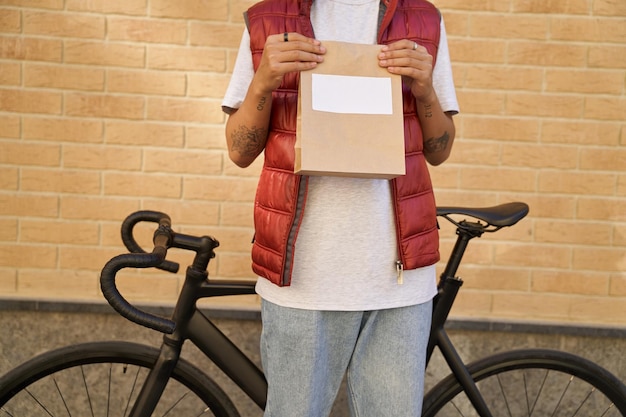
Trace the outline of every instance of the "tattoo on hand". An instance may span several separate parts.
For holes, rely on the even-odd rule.
[[[257,104],[257,109],[258,111],[262,111],[264,108],[267,100],[265,96],[263,96],[259,101],[258,106]]]
[[[424,148],[425,152],[430,153],[435,153],[443,151],[446,149],[450,138],[447,130],[441,137],[435,138],[430,138],[424,142]]]
[[[254,127],[250,128],[242,125],[232,133],[232,149],[243,155],[255,157],[261,152],[264,147],[267,134],[267,129]]]

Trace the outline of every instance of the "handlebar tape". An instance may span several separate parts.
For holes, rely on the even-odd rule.
[[[164,333],[170,334],[174,332],[176,326],[173,321],[151,314],[141,311],[130,304],[119,292],[115,284],[115,274],[125,267],[141,268],[145,268],[157,266],[162,264],[166,254],[166,248],[157,246],[152,253],[145,253],[125,254],[119,255],[111,259],[103,268],[100,279],[101,287],[103,294],[109,303],[119,314],[133,322]]]

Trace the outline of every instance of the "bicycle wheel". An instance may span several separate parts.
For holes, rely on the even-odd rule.
[[[126,417],[150,368],[156,361],[159,351],[152,347],[126,342],[96,342],[70,346],[45,353],[26,362],[0,378],[0,417],[74,416],[87,417]],[[182,358],[177,365],[152,416],[235,417],[240,416],[231,401],[219,386],[207,376]]]
[[[537,349],[532,349],[507,352],[491,356],[470,364],[468,368],[494,417],[567,416],[591,417],[600,416],[607,417],[626,416],[626,388],[622,382],[603,368],[585,359],[565,352]],[[422,417],[441,417],[478,416],[455,377],[450,375],[433,387],[425,396]]]

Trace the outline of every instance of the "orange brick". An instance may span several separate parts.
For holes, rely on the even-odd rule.
[[[17,274],[15,270],[9,269],[0,269],[0,293],[5,294],[9,294],[17,292]]]
[[[99,143],[103,142],[103,123],[98,120],[86,120],[74,119],[27,117],[23,117],[23,139],[31,139],[64,142]]]
[[[623,314],[614,314],[618,312],[626,311],[626,297],[580,297],[572,299],[571,304],[570,318],[578,322],[598,322],[600,319],[606,323],[617,323],[624,324]]]
[[[553,245],[525,244],[508,244],[500,243],[495,248],[495,262],[497,265],[514,266],[527,266],[531,259],[533,267],[556,268],[570,268],[572,250],[566,246]]]
[[[181,0],[174,2],[166,0],[151,0],[150,5],[149,14],[152,16],[174,18],[206,20],[212,20],[226,21],[228,17],[228,3],[223,1],[221,2],[209,0],[198,1],[196,0]]]
[[[229,23],[203,22],[190,22],[190,41],[191,45],[209,46],[225,48],[239,48],[243,27],[239,24],[234,25]]]
[[[610,271],[621,272],[626,270],[626,257],[623,248],[602,248],[587,247],[583,248],[574,248],[573,255],[573,268],[584,270],[588,269],[600,271]]]
[[[107,91],[112,92],[147,94],[151,94],[172,95],[181,96],[185,94],[186,86],[186,78],[184,73],[178,73],[159,71],[145,71],[109,70],[107,73]]]
[[[117,250],[109,248],[103,248],[92,246],[59,246],[59,265],[61,269],[100,271],[104,266],[108,260],[119,254]]]
[[[469,66],[467,69],[466,80],[463,86],[473,88],[498,89],[539,91],[542,89],[543,77],[543,70],[538,68],[517,68],[509,66],[504,67],[498,66]]]
[[[585,99],[584,114],[585,118],[604,120],[622,121],[626,120],[626,98],[618,97],[595,97],[591,96]]]
[[[588,18],[580,17],[576,18],[572,17],[556,17],[551,20],[551,27],[550,29],[551,39],[560,40],[576,41],[595,42],[610,42],[621,43],[626,37],[626,26],[623,19],[605,18],[600,17]]]
[[[530,287],[530,283],[529,272],[518,268],[503,268],[488,266],[470,266],[464,265],[462,271],[462,278],[464,282],[463,289],[479,289],[493,291],[528,291]]]
[[[145,145],[167,147],[182,147],[184,140],[184,128],[179,125],[139,122],[124,122],[110,121],[106,123],[106,142],[110,144],[134,145],[141,146]]]
[[[32,169],[23,169],[21,175],[21,190],[26,191],[37,191],[61,193],[96,194],[100,193],[101,189],[101,184],[100,173],[96,172],[43,169]]]
[[[567,245],[573,244],[590,245],[607,245],[611,240],[611,225],[606,223],[584,222],[579,220],[571,221],[535,220],[535,238],[537,242],[550,243],[561,243]]]
[[[548,142],[568,144],[595,145],[616,145],[619,143],[620,131],[620,126],[616,123],[599,122],[586,120],[569,120],[565,121],[559,120],[546,120],[541,120],[542,128],[542,142]]]
[[[215,175],[221,173],[223,162],[223,153],[219,151],[201,151],[196,149],[192,151],[182,150],[166,150],[146,149],[144,153],[145,167],[145,172],[154,172],[190,174],[194,174]]]
[[[447,165],[440,165],[430,169],[431,180],[434,186],[440,188],[450,188],[457,189],[460,185],[460,173],[461,169],[457,166]],[[454,158],[451,158],[451,163],[459,159],[458,155],[465,155],[462,151],[458,152],[455,148]],[[240,168],[235,166],[227,173],[235,174],[242,170]],[[247,168],[245,172],[250,171]],[[256,171],[255,175],[259,175]],[[240,170],[236,171],[237,167]]]
[[[498,142],[467,139],[454,143],[454,149],[448,162],[451,163],[461,163],[469,161],[479,161],[485,165],[498,165],[500,162],[501,146]],[[445,181],[444,177],[450,177],[446,183],[437,182],[437,186],[446,186],[448,187],[453,185],[458,186],[458,175],[450,175],[453,168],[458,172],[458,168],[437,166],[429,170],[433,173],[443,171],[443,175],[439,175],[439,178]]]
[[[144,115],[144,99],[141,97],[105,95],[89,95],[76,93],[76,94],[66,94],[65,113],[70,116],[93,117],[135,119],[142,119]]]
[[[0,243],[0,266],[7,266],[21,268],[52,268],[56,266],[57,260],[57,251],[56,247],[47,245],[9,244],[4,244]]]
[[[438,0],[436,3],[438,8],[445,9],[452,9],[460,11],[462,10],[471,11],[509,12],[509,3],[500,2],[496,1],[485,2],[484,4],[477,4],[472,2],[468,2],[461,0]]]
[[[2,4],[5,5],[20,6],[24,6],[33,8],[56,9],[62,9],[64,0],[3,0]]]
[[[160,211],[166,213],[171,217],[173,226],[177,231],[178,226],[189,225],[195,225],[214,226],[219,223],[220,215],[220,203],[197,201],[154,199],[143,199],[142,206],[143,209]]]
[[[192,73],[188,75],[188,94],[192,97],[205,97],[216,98],[221,100],[224,96],[231,76],[227,74],[198,74]]]
[[[122,173],[108,172],[104,174],[104,191],[106,195],[115,196],[153,197],[178,198],[182,195],[182,186],[180,177],[171,175]]]
[[[460,12],[452,10],[446,10],[443,12],[443,16],[445,23],[446,32],[449,38],[454,38],[458,36],[466,37],[469,33],[469,14],[464,12]]]
[[[17,279],[20,296],[33,297],[39,299],[61,298],[65,300],[70,299],[100,299],[102,297],[99,286],[99,278],[97,273],[93,272],[66,270],[41,270],[29,269],[20,271]]]
[[[21,68],[19,64],[15,63],[4,63],[0,62],[0,85],[14,86],[18,86],[21,82]]]
[[[43,217],[57,217],[59,212],[59,201],[57,196],[38,195],[22,193],[12,195],[0,194],[0,215],[17,216],[22,216],[26,217],[30,216]]]
[[[253,204],[250,202],[238,203],[232,202],[225,202],[221,204],[219,220],[220,225],[225,226],[243,227],[252,228],[253,226]],[[252,238],[250,234],[250,243]]]
[[[255,277],[251,267],[251,260],[250,255],[220,252],[219,258],[220,256],[217,272],[217,276],[225,278],[249,278],[251,279]]]
[[[24,85],[27,87],[40,87],[73,90],[103,91],[104,87],[104,71],[100,70],[79,68],[75,68],[67,66],[39,65],[26,65],[24,69]]]
[[[184,179],[183,198],[187,200],[197,200],[237,202],[248,202],[253,200],[256,190],[258,180],[253,178],[249,179],[245,178],[230,179],[190,177]]]
[[[507,196],[506,201],[521,201],[527,203],[530,208],[530,215],[534,218],[546,218],[569,219],[575,218],[576,210],[576,202],[571,196],[547,194],[547,195],[536,194],[514,195]]]
[[[604,70],[600,71],[588,70],[561,70],[551,69],[546,72],[546,91],[555,92],[569,92],[587,94],[608,94],[619,95],[623,90],[625,71],[608,71]]]
[[[20,118],[16,116],[8,115],[0,115],[0,137],[5,138],[18,138],[20,135]]]
[[[27,113],[61,114],[62,98],[61,94],[57,93],[42,91],[18,90],[0,89],[0,111]]]
[[[507,114],[521,116],[561,117],[570,118],[576,118],[581,116],[585,100],[584,97],[568,95],[554,95],[523,93],[508,93],[506,101],[506,110]]]
[[[21,16],[19,10],[5,9],[0,9],[0,27],[2,28],[2,32],[7,33],[17,33],[21,32]]]
[[[611,17],[622,16],[626,16],[626,4],[619,0],[597,0],[593,2],[593,13],[598,15],[602,15]]]
[[[612,171],[619,171],[624,169],[624,161],[626,161],[626,149],[618,149],[608,148],[602,149],[592,148],[590,149],[582,149],[580,155],[580,166],[582,169]]]
[[[538,144],[534,145],[528,144],[522,144],[504,143],[502,146],[502,154],[501,161],[503,165],[511,167],[551,168],[568,169],[573,169],[577,168],[578,149],[572,146],[568,147],[563,146]]]
[[[154,46],[148,46],[148,67],[154,69],[159,69],[189,71],[199,71],[224,72],[226,59],[224,51],[210,48],[196,47]]]
[[[622,45],[603,45],[601,44],[589,49],[589,66],[592,67],[609,68],[622,69],[626,67],[626,46]]]
[[[57,145],[14,142],[4,141],[0,143],[0,163],[18,165],[60,166],[60,147]]]
[[[568,270],[562,271],[544,271],[541,270],[532,272],[532,292],[589,295],[607,295],[609,287],[609,275],[605,273],[598,273],[580,272]]]
[[[54,62],[61,62],[63,50],[63,45],[62,41],[46,39],[22,37],[16,37],[0,36],[0,58],[7,59],[11,59]]]
[[[119,221],[118,230],[122,220],[129,214],[140,208],[140,203],[137,199],[115,198],[108,196],[104,197],[100,196],[96,197],[82,196],[63,196],[60,201],[60,213],[63,219],[104,221],[106,220]]]
[[[0,167],[0,190],[9,190],[16,191],[19,186],[19,168]]]
[[[151,120],[186,122],[215,123],[221,123],[225,118],[220,106],[219,101],[215,100],[187,99],[176,99],[148,98],[147,118]]]
[[[0,218],[0,241],[17,241],[18,233],[18,223],[16,219],[6,219]]]
[[[458,295],[451,312],[451,317],[481,317],[488,317],[492,316],[493,293],[487,293],[468,289],[463,291]]]
[[[504,63],[507,49],[506,44],[503,40],[479,39],[451,39],[449,43],[450,54],[453,62],[465,62],[473,64],[480,63]]]
[[[103,170],[137,171],[141,169],[142,161],[142,153],[140,149],[136,149],[125,147],[102,146],[94,145],[67,145],[63,147],[63,166],[66,168],[81,168]]]
[[[616,246],[626,246],[626,224],[614,224],[613,227],[613,245]]]
[[[523,320],[550,319],[563,320],[569,318],[570,304],[570,297],[563,295],[542,294],[528,293],[517,293],[513,294],[505,293],[494,295],[493,304],[493,313],[498,316],[525,318]]]
[[[523,119],[519,118],[463,115],[463,138],[490,139],[502,141],[515,141],[534,142],[538,141],[540,132],[540,121],[533,119]],[[454,146],[453,155],[456,151],[456,143]]]
[[[64,61],[68,63],[128,67],[144,67],[145,64],[146,50],[145,46],[132,44],[107,42],[105,43],[97,42],[66,40],[64,50]]]
[[[546,66],[585,67],[587,63],[588,46],[575,45],[563,43],[532,41],[511,41],[506,52],[507,62],[511,64],[527,65]]]
[[[96,223],[92,223],[42,220],[22,220],[20,223],[20,242],[37,243],[92,245],[97,244],[99,240],[99,227]]]
[[[615,187],[615,179],[614,175],[609,173],[605,174],[581,172],[544,171],[539,173],[539,191],[545,193],[562,193],[592,195],[602,195],[613,194]]]
[[[501,168],[496,169],[490,168],[477,168],[465,167],[461,169],[461,187],[469,189],[490,190],[523,191],[531,191],[535,190],[536,177],[537,175],[534,171],[525,169]]]
[[[615,274],[611,276],[610,285],[610,295],[615,296],[626,296],[626,275]]]
[[[577,217],[581,219],[591,220],[612,221],[626,221],[626,202],[621,199],[591,198],[581,198],[578,200],[577,213]]]
[[[541,15],[489,14],[470,14],[470,36],[477,38],[501,38],[524,39],[546,39],[549,28],[549,17]]]
[[[146,4],[146,0],[66,0],[66,6],[68,10],[92,12],[108,14],[116,14],[145,15],[147,10]]]
[[[529,13],[554,14],[589,14],[589,0],[572,0],[565,2],[557,0],[513,0],[512,5],[512,11],[516,12]]]
[[[155,301],[173,303],[176,299],[178,289],[180,284],[177,276],[162,273],[154,276],[141,275],[137,276],[122,274],[118,280],[118,285],[121,293],[130,300],[147,300],[154,304]]]
[[[109,39],[136,42],[183,44],[187,41],[187,22],[182,20],[162,20],[150,19],[128,18],[121,18],[110,16],[107,21],[107,32]]]
[[[217,149],[226,150],[226,143],[224,127],[223,125],[216,125],[214,126],[187,126],[185,132],[185,146],[188,148],[211,149]]]
[[[23,22],[24,32],[28,34],[81,38],[104,38],[105,32],[105,19],[103,16],[54,12],[44,12],[25,10],[23,13]]]
[[[457,90],[457,96],[461,109],[463,109],[464,114],[487,114],[491,116],[504,114],[506,97],[504,93],[500,92],[494,92],[482,90],[475,91],[469,90]]]

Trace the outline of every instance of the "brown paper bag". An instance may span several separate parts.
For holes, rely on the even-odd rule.
[[[379,67],[377,57],[382,46],[323,41],[327,51],[323,62],[314,70],[301,72],[298,102],[295,172],[304,175],[324,175],[390,179],[405,174],[404,137],[401,76],[389,74],[386,69]]]

